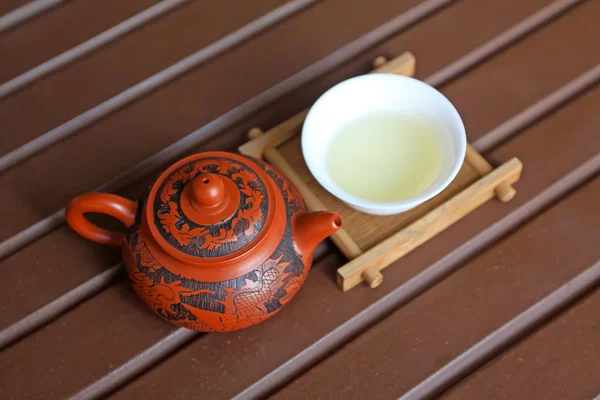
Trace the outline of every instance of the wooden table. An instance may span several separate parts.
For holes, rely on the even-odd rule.
[[[501,1],[461,0],[261,0],[257,1],[113,0],[3,0],[0,7],[0,115],[0,221],[0,344],[0,398],[191,398],[344,398],[389,399],[400,397],[588,399],[600,394],[600,87],[600,1],[553,0]],[[516,155],[526,166],[512,202],[491,201],[387,269],[384,283],[374,291],[364,284],[344,294],[335,283],[335,270],[346,261],[331,243],[323,245],[303,290],[279,315],[253,328],[230,334],[201,334],[173,327],[153,315],[138,301],[121,269],[119,251],[84,241],[64,224],[62,207],[76,194],[98,188],[130,196],[149,183],[160,169],[187,154],[212,149],[233,150],[246,140],[246,131],[256,125],[266,130],[310,105],[328,86],[368,70],[375,56],[395,56],[409,49],[418,57],[417,77],[437,86],[460,110],[472,145],[497,165]]]

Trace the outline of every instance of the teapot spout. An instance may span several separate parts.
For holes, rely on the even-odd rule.
[[[318,244],[341,228],[342,224],[342,220],[339,214],[330,212],[318,211],[316,212],[306,212],[298,214],[293,221],[293,230],[294,240],[299,251],[303,255],[311,257]]]

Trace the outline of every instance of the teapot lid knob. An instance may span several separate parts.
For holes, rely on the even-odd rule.
[[[202,174],[191,181],[190,186],[190,191],[189,189],[192,204],[198,207],[212,207],[216,206],[223,201],[225,193],[225,186],[222,180],[219,176],[211,174]]]
[[[180,201],[183,212],[189,219],[197,224],[207,226],[219,223],[231,217],[238,210],[240,199],[239,191],[230,179],[225,180],[221,175],[209,173],[204,173],[197,176],[185,186]]]

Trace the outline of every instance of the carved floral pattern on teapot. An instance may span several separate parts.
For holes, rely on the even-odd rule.
[[[158,216],[155,225],[163,237],[173,246],[186,253],[202,257],[218,257],[241,249],[257,237],[264,225],[265,215],[268,209],[265,184],[256,173],[243,164],[234,160],[223,158],[208,158],[197,161],[193,161],[178,169],[174,172],[161,184],[153,206]],[[217,174],[234,182],[241,195],[239,204],[234,217],[213,225],[201,225],[189,219],[179,205],[182,193],[186,184],[199,175],[206,172]]]

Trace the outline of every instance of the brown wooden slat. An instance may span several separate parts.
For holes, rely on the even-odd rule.
[[[598,345],[600,328],[600,288],[521,342],[486,365],[446,393],[442,398],[449,399],[483,398],[510,399],[577,398],[584,399],[591,399],[600,394],[600,366],[598,362],[600,358],[600,349]]]
[[[487,335],[585,269],[600,257],[600,250],[594,245],[600,233],[600,209],[593,204],[600,202],[600,178],[591,183],[467,264],[448,278],[397,311],[350,343],[277,394],[275,398],[307,398],[316,395],[348,394],[358,398],[367,398],[376,390],[378,395],[387,398],[398,397]]]
[[[114,250],[88,243],[74,235],[66,226],[41,240],[1,263],[7,275],[0,285],[6,297],[3,311],[0,315],[3,328],[9,325],[103,270],[107,266],[118,262],[119,254]],[[474,0],[459,3],[432,19],[418,26],[393,40],[384,44],[384,50],[392,53],[398,53],[413,41],[418,45],[428,44],[431,49],[445,49],[437,60],[431,59],[435,66],[424,66],[424,70],[439,68],[466,52],[472,47],[487,39],[480,31],[480,19],[488,18],[486,34],[492,36],[532,12],[536,4],[526,6],[509,3],[498,9],[483,7]],[[350,75],[351,71],[344,69],[334,74],[279,104],[288,104],[285,112],[307,106],[311,97],[315,95],[325,87]],[[470,41],[461,41],[449,34],[445,36],[447,42],[440,41],[436,34],[436,30],[447,30],[451,33],[455,20],[462,18],[473,23],[462,25],[464,29],[472,30],[471,37],[477,38]],[[228,148],[233,140],[237,146],[243,129],[238,129],[211,143],[206,148]],[[351,67],[359,71],[371,55],[367,54],[361,63],[356,63]],[[269,41],[257,43],[263,39],[258,39],[251,45],[269,47]],[[304,25],[291,30],[291,34],[300,34]],[[28,276],[27,280],[19,280],[19,285],[11,284],[20,276]],[[254,52],[246,52],[242,54],[250,60]],[[455,52],[454,56],[446,50],[451,46]],[[21,294],[18,302],[14,294]],[[282,44],[288,37],[282,36]],[[273,116],[278,117],[281,108]],[[473,16],[479,16],[479,20],[475,20]],[[466,35],[462,31],[459,37]],[[68,252],[69,258],[63,257]]]
[[[361,311],[419,273],[482,229],[499,220],[502,216],[521,205],[597,153],[600,148],[595,128],[600,121],[600,116],[591,116],[597,105],[598,89],[589,93],[490,154],[495,160],[504,161],[517,154],[525,166],[524,175],[516,186],[519,195],[509,203],[491,202],[387,269],[385,282],[375,291],[363,285],[346,294],[335,288],[335,265],[312,273],[296,302],[292,303],[276,322],[263,324],[232,338],[222,335],[206,335],[187,347],[185,352],[179,353],[116,394],[116,398],[128,398],[134,394],[164,396],[175,390],[175,395],[185,393],[202,386],[204,395],[222,398],[234,395],[286,362],[294,362],[299,369],[312,357],[311,352],[319,352],[322,341],[335,340],[348,326],[335,333],[333,331]],[[260,387],[245,394],[249,396],[261,392]],[[175,380],[179,382],[176,389],[166,383]],[[563,134],[567,128],[572,133],[568,138]],[[205,361],[199,365],[193,359]],[[582,269],[590,263],[583,263]]]
[[[0,66],[0,82],[4,82],[100,33],[152,5],[157,2],[153,0],[108,0],[101,2],[71,1],[50,10],[34,20],[8,31],[0,36],[0,53],[3,61]],[[27,112],[29,106],[22,111]]]
[[[118,93],[228,34],[280,5],[284,4],[287,0],[262,0],[253,4],[227,1],[216,3],[190,2],[162,18],[146,25],[84,59],[67,67],[2,101],[0,108],[0,121],[6,128],[19,131],[20,135],[15,135],[3,141],[0,150],[4,155],[10,151]],[[236,7],[236,13],[229,12]],[[33,113],[37,118],[30,118]]]
[[[107,29],[67,50],[49,58],[31,68],[0,84],[0,98],[3,98],[51,74],[85,56],[128,34],[144,25],[165,15],[176,8],[186,3],[189,0],[163,0],[114,25]],[[28,146],[12,152],[13,157],[18,154],[22,154],[22,159],[27,157],[24,152],[25,148],[31,148],[31,142]],[[2,166],[6,161],[9,154],[0,158],[0,170],[7,170],[7,165]],[[13,162],[18,163],[18,159],[13,158]]]
[[[66,0],[33,0],[1,16],[0,17],[0,33],[6,32],[30,21],[36,18],[55,7],[65,4]]]
[[[28,3],[31,0],[3,0],[0,4],[0,16],[1,16],[14,10]]]

